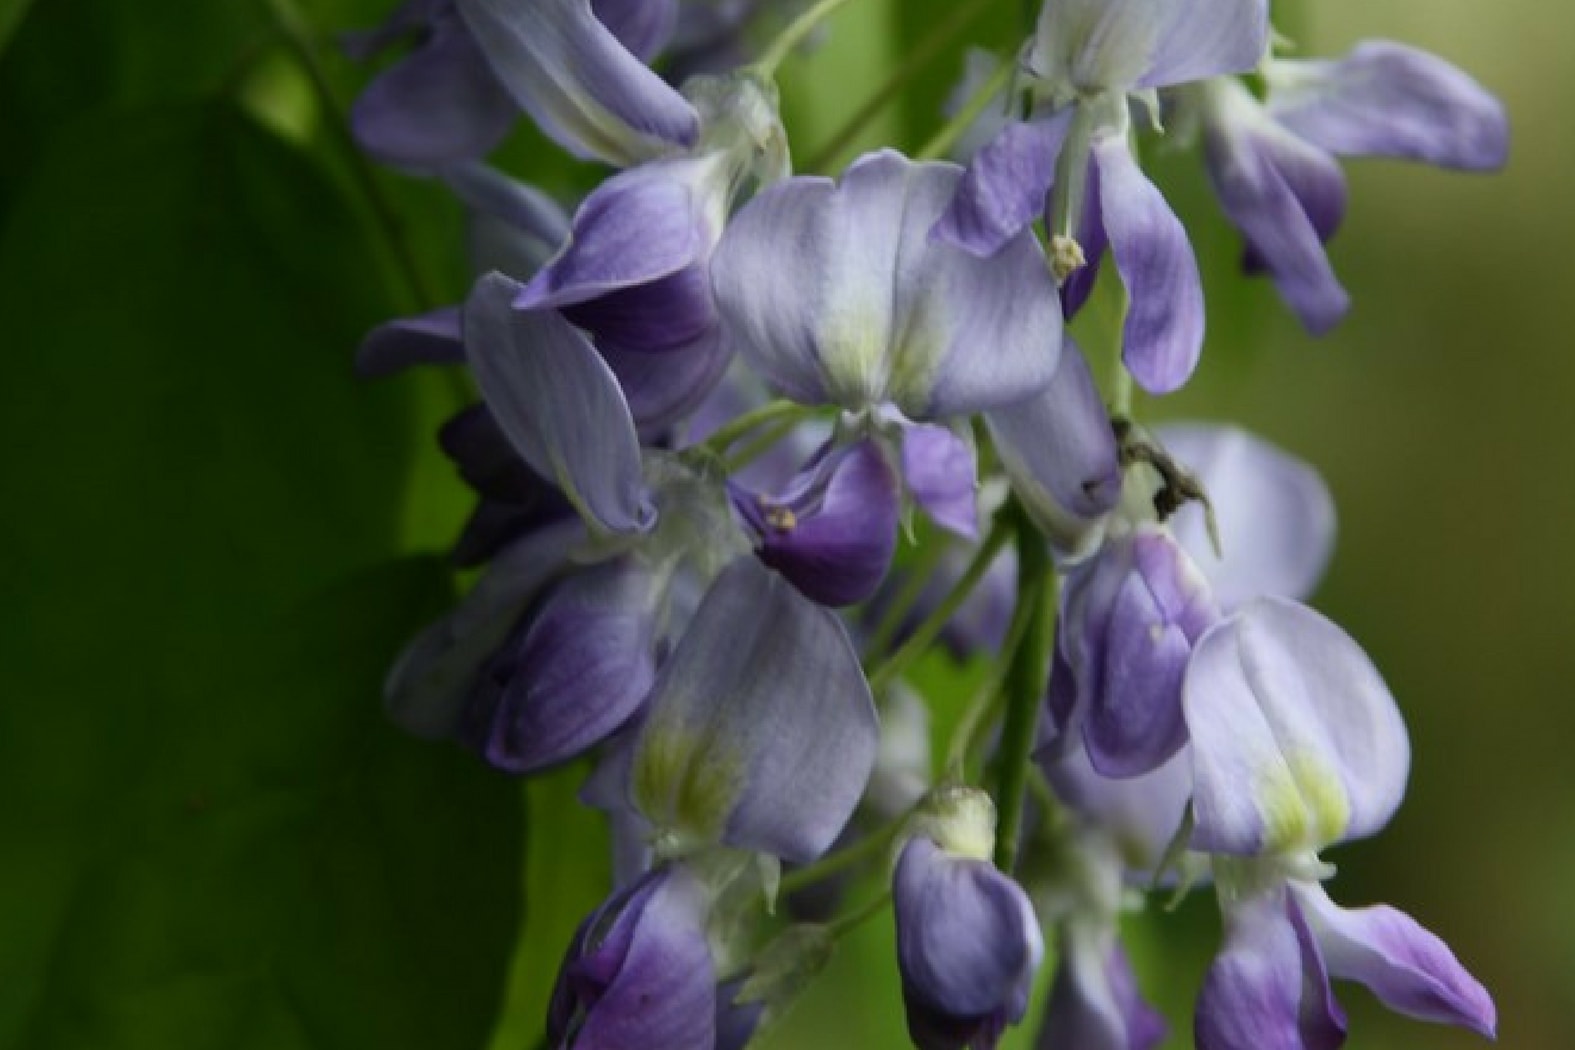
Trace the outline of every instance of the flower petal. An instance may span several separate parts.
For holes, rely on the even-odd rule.
[[[1060,549],[1074,551],[1081,547],[1084,536],[1117,504],[1122,486],[1117,443],[1105,407],[1080,349],[1067,338],[1052,385],[1027,400],[986,412],[985,419],[1014,489],[1032,515]]]
[[[1061,940],[1058,966],[1039,1039],[1039,1045],[1080,1050],[1149,1050],[1164,1040],[1166,1026],[1163,1018],[1140,997],[1129,959],[1113,937],[1089,937],[1081,926],[1073,923]]]
[[[1021,1019],[1026,1008],[1029,986],[1043,956],[1043,944],[1031,903],[1019,885],[988,862],[948,853],[923,835],[910,839],[901,852],[893,878],[893,903],[896,915],[897,948],[905,1001],[953,1019],[982,1018],[1001,1011],[1012,1024]]]
[[[655,354],[643,351],[603,347],[599,350],[617,379],[636,425],[644,435],[661,431],[698,409],[726,372],[731,360],[730,348],[712,328],[692,342]]]
[[[1346,182],[1338,162],[1326,152],[1300,138],[1267,117],[1242,84],[1233,80],[1222,80],[1207,87],[1211,117],[1205,121],[1204,150],[1209,176],[1226,214],[1245,237],[1253,266],[1270,274],[1284,298],[1312,334],[1324,334],[1348,312],[1349,297],[1335,276],[1323,247],[1344,214]]]
[[[1123,137],[1112,135],[1094,143],[1093,152],[1101,181],[1100,208],[1112,253],[1131,302],[1123,331],[1123,358],[1137,383],[1152,394],[1173,392],[1188,380],[1200,355],[1204,333],[1203,299],[1196,260],[1184,229],[1156,187],[1144,175],[1135,162]]]
[[[1300,913],[1281,887],[1234,904],[1227,909],[1225,945],[1208,971],[1197,1005],[1194,1032],[1197,1050],[1335,1050],[1345,1042],[1345,1017],[1329,991],[1328,977],[1317,947]]]
[[[404,649],[391,668],[383,685],[384,705],[392,720],[409,732],[425,738],[443,738],[458,731],[483,667],[506,639],[538,591],[566,565],[571,550],[584,539],[583,526],[574,521],[559,523],[523,536],[499,554],[473,588],[454,610],[422,631]]]
[[[1192,761],[1189,749],[1184,748],[1152,772],[1137,777],[1119,778],[1104,776],[1095,770],[1084,747],[1059,747],[1052,744],[1035,756],[1058,798],[1092,825],[1107,830],[1118,844],[1126,869],[1151,877],[1160,865],[1183,820],[1192,789]]]
[[[954,195],[931,235],[981,257],[991,256],[1031,224],[1045,206],[1046,196],[1054,178],[1056,163],[1072,117],[1070,108],[1049,119],[1029,123],[1013,121],[971,159]]]
[[[626,168],[698,141],[699,117],[687,101],[630,53],[593,14],[589,0],[533,0],[525,5],[505,0],[454,0],[457,8],[499,79],[519,106],[531,114],[543,131],[575,156]]]
[[[654,680],[655,583],[649,572],[627,558],[587,568],[564,579],[547,597],[517,641],[487,668],[478,702],[494,710],[482,752],[499,769],[521,774],[535,772],[575,757],[609,737],[635,714]]]
[[[1061,286],[1061,295],[1064,315],[1069,320],[1078,313],[1094,290],[1109,243],[1102,216],[1102,192],[1097,164],[1090,155],[1086,168],[1083,204],[1075,234],[1078,245],[1084,255],[1085,264],[1068,276]],[[1046,223],[1053,223],[1053,217],[1047,210]]]
[[[649,714],[636,747],[631,786],[636,803],[654,824],[688,841],[716,842],[770,853],[792,862],[805,863],[827,849],[848,821],[868,781],[877,749],[877,725],[871,694],[845,630],[835,614],[805,599],[783,578],[748,556],[732,562],[713,583],[652,691]]]
[[[1158,19],[1157,44],[1148,69],[1136,86],[1140,88],[1159,88],[1229,74],[1246,72],[1256,67],[1269,50],[1268,0],[1161,0],[1151,6],[1157,9],[1151,17]]]
[[[535,187],[513,179],[481,163],[458,165],[443,171],[443,180],[469,209],[469,258],[474,272],[483,273],[495,270],[521,280],[529,278],[558,251],[569,235],[569,218],[557,202]]]
[[[377,77],[356,100],[350,112],[350,128],[358,144],[371,155],[387,163],[419,171],[431,171],[486,155],[505,138],[518,116],[518,108],[494,76],[472,36],[451,12],[434,19],[429,36],[415,51]]]
[[[1053,375],[1062,334],[1059,307],[1038,243],[1025,231],[988,260],[930,239],[929,232],[954,194],[961,170],[947,163],[917,163],[885,150],[855,161],[837,186],[823,179],[791,178],[760,194],[735,217],[721,241],[712,269],[718,304],[730,336],[746,359],[794,399],[814,403],[833,402],[858,412],[888,401],[916,421],[969,412],[1020,399],[1045,386]]]
[[[1496,1031],[1496,1009],[1489,993],[1460,963],[1444,942],[1404,913],[1385,905],[1349,910],[1335,905],[1319,884],[1295,883],[1290,886],[1333,976],[1362,982],[1391,1009],[1423,1020],[1460,1025],[1493,1039]]]
[[[1387,822],[1403,796],[1409,765],[1409,742],[1398,709],[1376,668],[1349,635],[1314,610],[1284,599],[1259,597],[1205,635],[1195,649],[1183,686],[1183,703],[1194,752],[1196,826],[1193,847],[1212,852],[1248,854],[1294,852],[1373,834]]]
[[[1195,474],[1209,495],[1219,529],[1223,558],[1216,555],[1208,538],[1203,507],[1189,502],[1168,520],[1169,529],[1207,576],[1217,602],[1227,612],[1255,597],[1269,595],[1304,600],[1314,591],[1332,555],[1337,529],[1331,493],[1315,469],[1258,437],[1234,426],[1177,423],[1160,426],[1154,432],[1170,454]]]
[[[678,0],[592,0],[592,9],[595,16],[628,50],[643,62],[648,62],[663,49],[672,37],[677,22],[679,5]]]
[[[592,527],[611,534],[644,533],[654,525],[654,513],[644,491],[637,436],[628,410],[611,370],[580,333],[554,312],[517,311],[511,307],[520,285],[498,273],[481,278],[466,304],[464,322],[467,353],[483,396],[497,421],[526,462],[540,475],[553,479]]]
[[[764,563],[782,573],[810,599],[831,606],[853,605],[869,598],[887,575],[895,549],[899,512],[898,480],[877,443],[867,440],[848,447],[831,450],[815,462],[781,494],[768,496],[735,489],[734,504],[757,538],[757,554]]]
[[[972,443],[944,425],[906,423],[901,430],[901,456],[904,487],[912,498],[936,524],[965,539],[978,539],[978,505],[977,455]]]
[[[459,364],[465,361],[464,347],[461,334],[461,309],[455,305],[418,315],[385,322],[368,333],[358,351],[355,364],[357,374],[365,378],[377,378],[393,374],[411,366],[426,364]]]
[[[1381,156],[1418,160],[1443,167],[1471,170],[1496,170],[1507,161],[1509,142],[1508,120],[1500,102],[1465,73],[1434,55],[1390,41],[1365,41],[1339,61],[1280,61],[1270,65],[1269,113],[1284,126],[1324,150],[1344,156]]]

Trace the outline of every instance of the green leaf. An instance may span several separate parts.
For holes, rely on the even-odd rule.
[[[362,225],[319,168],[225,106],[118,112],[72,125],[37,161],[0,240],[0,316],[6,317],[6,381],[0,388],[0,479],[6,620],[0,639],[0,995],[0,1049],[478,1048],[495,1016],[519,908],[518,791],[454,748],[405,740],[379,711],[378,680],[397,645],[448,599],[447,575],[434,560],[398,560],[415,444],[412,386],[362,386],[351,377],[348,357],[365,326],[389,311]]]

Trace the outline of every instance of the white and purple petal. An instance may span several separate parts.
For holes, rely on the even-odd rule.
[[[1268,0],[1154,0],[1149,5],[1157,25],[1156,43],[1147,69],[1135,86],[1139,88],[1160,88],[1219,76],[1246,72],[1255,68],[1269,51]]]
[[[1499,169],[1508,158],[1509,126],[1502,104],[1463,71],[1427,52],[1389,41],[1365,41],[1340,60],[1274,62],[1269,67],[1269,113],[1286,128],[1320,148],[1342,156],[1379,156],[1416,160],[1443,167],[1479,171]]]
[[[554,311],[518,311],[512,306],[521,286],[496,272],[479,280],[465,306],[464,325],[467,354],[481,392],[499,425],[528,464],[541,476],[554,480],[591,527],[603,533],[624,535],[648,532],[654,525],[654,512],[644,486],[638,441],[630,412],[612,372],[585,337]]]
[[[879,740],[871,693],[844,627],[835,614],[803,597],[787,580],[748,556],[735,560],[716,578],[654,686],[634,759],[631,793],[644,815],[682,843],[697,845],[718,841],[804,864],[826,850],[848,822],[869,779]]]
[[[1315,611],[1283,598],[1257,598],[1239,609],[1198,642],[1184,680],[1183,705],[1193,750],[1195,779],[1193,848],[1214,852],[1239,854],[1294,853],[1372,834],[1385,825],[1402,798],[1409,768],[1409,741],[1398,708],[1373,663],[1344,631]]]
[[[1099,170],[1101,215],[1113,258],[1131,301],[1123,330],[1123,360],[1139,386],[1153,395],[1175,391],[1191,376],[1201,352],[1204,334],[1203,298],[1197,262],[1184,228],[1158,190],[1140,170],[1123,136],[1112,135],[1095,142],[1092,153]]]
[[[687,101],[632,54],[594,15],[589,0],[535,0],[522,4],[504,0],[454,0],[457,8],[498,78],[520,107],[530,113],[544,132],[577,157],[600,160],[618,167],[628,167],[695,144],[699,134],[699,117]]]

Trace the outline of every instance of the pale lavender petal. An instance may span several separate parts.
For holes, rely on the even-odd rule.
[[[486,213],[512,227],[522,234],[554,250],[567,239],[570,229],[569,218],[559,204],[540,189],[512,178],[491,167],[478,163],[468,163],[445,169],[442,179],[469,209]]]
[[[936,424],[906,424],[901,430],[901,455],[904,486],[914,501],[941,527],[966,539],[978,539],[977,514],[977,461],[973,445],[948,427]]]
[[[1460,1025],[1491,1039],[1495,1037],[1497,1016],[1494,1002],[1484,987],[1460,963],[1445,943],[1404,913],[1385,905],[1349,910],[1335,905],[1319,884],[1293,883],[1290,890],[1299,904],[1333,977],[1360,981],[1392,1010],[1423,1020]]]
[[[647,62],[663,49],[672,37],[677,22],[679,5],[678,0],[592,0],[592,9],[595,16],[629,51],[642,61]]]
[[[1225,945],[1209,969],[1197,1004],[1194,1032],[1197,1050],[1336,1050],[1345,1040],[1345,1017],[1329,991],[1327,975],[1318,948],[1300,913],[1281,888],[1238,902],[1226,909]]]
[[[427,172],[486,155],[501,142],[516,121],[519,109],[496,79],[472,36],[455,16],[446,13],[433,21],[430,35],[415,51],[377,77],[357,98],[350,112],[350,126],[357,143],[372,156],[391,164]]]
[[[1334,273],[1322,245],[1338,225],[1345,208],[1346,185],[1343,172],[1333,156],[1289,132],[1262,113],[1259,105],[1238,81],[1223,80],[1208,87],[1212,117],[1204,122],[1204,152],[1208,174],[1225,212],[1245,238],[1254,269],[1270,274],[1284,298],[1312,334],[1324,334],[1348,312],[1349,298]]]
[[[822,179],[792,178],[760,194],[735,217],[719,245],[712,270],[717,300],[730,337],[747,360],[794,399],[813,403],[834,402],[857,412],[888,401],[916,421],[969,412],[1018,400],[1045,386],[1053,375],[1061,336],[1059,304],[1038,243],[1025,231],[989,259],[979,259],[928,236],[955,191],[961,170],[952,164],[911,162],[891,151],[866,155],[849,168],[839,186]]]
[[[1270,65],[1269,112],[1288,129],[1321,148],[1340,155],[1398,157],[1463,170],[1493,170],[1506,163],[1509,144],[1508,122],[1502,104],[1468,75],[1432,54],[1390,41],[1366,41],[1339,61],[1282,61]]]
[[[1028,123],[1013,121],[971,159],[952,200],[934,228],[932,235],[981,257],[993,255],[1033,222],[1043,209],[1072,113],[1069,108],[1051,119]]]
[[[519,106],[531,114],[543,131],[574,155],[626,168],[697,142],[700,119],[691,105],[623,46],[613,34],[594,17],[589,0],[536,0],[523,4],[505,0],[456,0],[456,6],[498,77]]]
[[[357,353],[355,364],[357,374],[366,378],[387,376],[414,365],[431,364],[459,364],[464,362],[465,356],[461,332],[461,308],[449,306],[418,315],[385,322],[368,333]]]
[[[986,422],[1017,494],[1059,548],[1076,549],[1082,535],[1115,506],[1120,494],[1121,474],[1117,446],[1106,409],[1080,349],[1067,338],[1052,385],[1027,400],[985,413]]]
[[[804,863],[826,850],[849,820],[868,781],[877,749],[877,723],[870,690],[838,616],[801,596],[787,580],[748,556],[735,560],[714,582],[654,687],[635,756],[632,780],[633,799],[652,822],[689,840],[718,841]]]
[[[855,445],[829,451],[795,480],[785,492],[766,495],[736,489],[733,502],[756,536],[758,557],[793,582],[806,596],[824,605],[843,606],[867,600],[885,577],[895,551],[899,511],[898,479],[877,442],[868,439]]]
[[[494,711],[481,753],[492,765],[512,773],[529,774],[573,758],[609,737],[635,714],[654,680],[655,583],[650,573],[627,558],[584,569],[564,579],[543,602],[520,637],[491,662],[481,681],[477,703]]]
[[[638,441],[629,411],[612,372],[586,339],[555,312],[516,311],[512,305],[520,285],[498,273],[480,279],[467,302],[464,319],[467,354],[483,396],[497,421],[529,465],[541,476],[553,479],[594,529],[613,534],[643,533],[654,526],[654,512],[645,492]]]
[[[421,632],[404,649],[389,672],[383,686],[384,705],[391,718],[405,730],[422,737],[441,738],[457,732],[483,666],[501,646],[542,586],[565,567],[570,551],[584,539],[584,528],[576,521],[556,524],[521,537],[498,555],[467,596],[451,612]]]
[[[1123,331],[1123,360],[1139,385],[1152,394],[1172,393],[1191,376],[1201,351],[1204,332],[1203,298],[1197,264],[1185,230],[1158,190],[1141,172],[1122,137],[1111,135],[1092,147],[1101,180],[1101,213],[1114,260],[1131,301]]]
[[[1345,632],[1312,609],[1281,598],[1259,598],[1247,604],[1206,635],[1196,647],[1183,684],[1183,702],[1194,755],[1196,827],[1192,846],[1211,852],[1254,854],[1312,849],[1374,833],[1388,821],[1403,796],[1409,765],[1409,741],[1396,704],[1371,660]]]
[[[683,868],[666,868],[655,872],[593,913],[581,926],[560,971],[549,1011],[548,1034],[554,1046],[573,1046],[588,1050],[621,1050],[630,1046],[648,1050],[690,1050],[715,1044],[716,979],[705,933],[704,890]]]
[[[1140,88],[1165,87],[1222,75],[1246,72],[1256,67],[1269,50],[1268,0],[1158,0],[1150,17],[1157,21],[1156,45],[1148,69],[1136,85]]]
[[[1021,1020],[1026,1010],[1031,982],[1043,956],[1043,945],[1033,908],[1022,888],[987,861],[949,854],[921,835],[905,844],[892,877],[898,960],[911,1033],[920,1047],[994,1045],[988,1036]],[[935,1037],[959,1029],[984,1029],[987,1037],[944,1041]]]
[[[1165,1020],[1140,997],[1129,960],[1119,944],[1110,939],[1084,936],[1076,929],[1061,938],[1058,967],[1036,1046],[1041,1050],[1150,1050],[1162,1042],[1166,1033]]]
[[[1150,876],[1157,870],[1182,822],[1192,789],[1192,761],[1189,749],[1183,748],[1154,771],[1134,778],[1112,778],[1096,772],[1084,747],[1058,747],[1053,744],[1035,756],[1059,799],[1091,825],[1107,830],[1116,839],[1127,869]]]
[[[1196,476],[1209,494],[1220,536],[1223,558],[1216,555],[1208,537],[1203,507],[1189,502],[1168,520],[1171,531],[1207,576],[1218,604],[1227,612],[1255,597],[1269,595],[1304,600],[1314,591],[1332,557],[1337,522],[1331,494],[1315,468],[1265,441],[1234,426],[1177,423],[1160,426],[1154,431],[1168,452]]]

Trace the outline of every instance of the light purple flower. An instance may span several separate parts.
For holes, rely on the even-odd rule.
[[[1074,924],[1058,942],[1058,967],[1036,1046],[1040,1050],[1150,1050],[1163,1041],[1167,1030],[1163,1018],[1140,997],[1129,960],[1110,930],[1103,935]]]
[[[936,228],[937,236],[979,255],[992,255],[1043,211],[1049,231],[1063,243],[1081,240],[1096,253],[1107,241],[1131,302],[1123,333],[1123,358],[1138,384],[1154,394],[1171,392],[1185,382],[1196,364],[1203,338],[1203,303],[1196,262],[1182,225],[1133,159],[1129,145],[1129,95],[1157,113],[1156,89],[1250,69],[1263,57],[1267,44],[1267,4],[1260,0],[1046,0],[1024,61],[1043,115],[1028,123],[1015,122],[976,154],[952,204]],[[1071,277],[1077,265],[1069,246],[1067,260],[1057,257],[1058,277]],[[1074,308],[1087,290],[1079,288],[1070,299]]]
[[[992,1050],[1006,1026],[1020,1021],[1026,1011],[1032,981],[1043,955],[1043,944],[1031,903],[1020,887],[986,860],[950,852],[922,833],[909,840],[902,850],[893,879],[898,958],[910,1036],[921,1050]]]
[[[1508,150],[1508,123],[1502,105],[1470,77],[1436,56],[1389,41],[1366,41],[1339,60],[1278,60],[1266,63],[1267,100],[1260,102],[1235,80],[1217,79],[1197,87],[1208,172],[1227,215],[1246,238],[1248,269],[1267,273],[1309,331],[1320,335],[1334,326],[1349,310],[1349,298],[1333,273],[1323,247],[1338,229],[1345,211],[1346,183],[1337,158],[1378,156],[1421,161],[1439,167],[1469,171],[1495,170],[1504,164]]]

